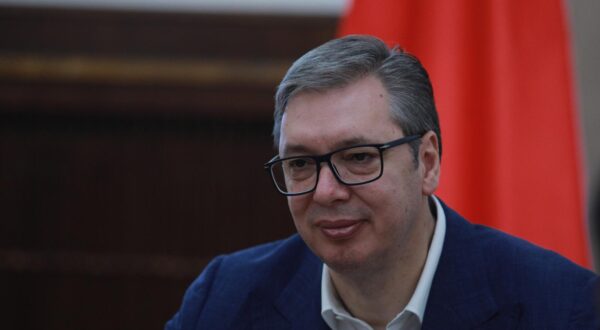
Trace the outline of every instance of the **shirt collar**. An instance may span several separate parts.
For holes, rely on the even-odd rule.
[[[444,211],[440,203],[436,197],[432,196],[436,209],[436,222],[433,236],[424,267],[412,296],[404,310],[414,313],[422,324],[429,293],[441,254],[446,230],[446,219]],[[350,319],[364,323],[351,316],[338,298],[330,278],[328,267],[324,264],[322,273],[321,290],[321,314],[326,323],[332,328],[336,329],[337,320]],[[405,311],[401,311],[396,318],[389,323],[392,324]]]

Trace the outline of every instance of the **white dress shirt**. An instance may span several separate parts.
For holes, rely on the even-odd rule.
[[[437,216],[433,238],[429,249],[424,267],[414,292],[409,302],[406,306],[393,320],[389,322],[386,328],[388,330],[412,330],[421,328],[430,289],[442,250],[446,228],[446,218],[444,212],[440,203],[436,197],[432,196],[436,206]],[[338,298],[331,280],[328,267],[324,264],[322,273],[321,294],[321,313],[323,318],[332,330],[372,330],[373,328],[365,322],[352,316],[344,307],[342,303]]]

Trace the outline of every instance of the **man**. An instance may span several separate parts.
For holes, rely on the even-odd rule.
[[[279,86],[276,96],[274,135],[279,154],[265,165],[279,191],[286,196],[298,234],[286,239],[214,259],[187,291],[181,309],[167,325],[167,329],[480,329],[586,329],[595,327],[592,293],[598,277],[553,253],[486,227],[470,224],[432,195],[439,182],[442,148],[440,131],[429,77],[417,59],[398,49],[390,49],[378,39],[366,36],[350,36],[329,42],[307,53],[294,63]]]

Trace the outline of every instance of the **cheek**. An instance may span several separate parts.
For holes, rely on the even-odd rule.
[[[393,203],[397,198],[399,193],[398,185],[393,175],[384,175],[379,179],[371,183],[361,186],[356,186],[356,193],[362,201],[372,209],[379,209],[389,207],[391,202]]]
[[[396,173],[388,173],[388,175],[383,177],[379,180],[370,185],[365,185],[363,189],[357,194],[362,201],[370,210],[375,220],[373,223],[377,230],[384,230],[388,226],[393,225],[398,218],[404,218],[407,211],[407,204],[410,204],[411,194],[409,190],[413,189],[410,183],[408,183]]]
[[[288,206],[293,219],[297,227],[305,222],[305,215],[308,204],[308,198],[305,196],[297,196],[293,197],[288,197]]]

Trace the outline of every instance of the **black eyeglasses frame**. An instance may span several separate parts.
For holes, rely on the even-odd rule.
[[[273,158],[263,165],[264,169],[269,173],[272,182],[280,193],[286,196],[296,196],[310,193],[314,191],[318,185],[321,166],[321,162],[326,162],[338,182],[348,186],[353,186],[366,184],[377,180],[382,176],[384,167],[383,156],[384,151],[397,146],[412,142],[423,137],[425,133],[422,133],[403,137],[386,143],[378,144],[363,144],[350,146],[337,149],[325,154],[319,155],[300,155],[283,158],[279,158],[279,155],[274,156]],[[372,179],[363,182],[353,183],[347,183],[342,180],[335,166],[331,161],[331,155],[348,149],[357,148],[359,147],[374,147],[378,149],[381,163],[379,174]],[[274,174],[272,170],[272,166],[277,163],[287,160],[297,158],[310,158],[314,160],[317,167],[317,175],[314,187],[306,191],[293,193],[282,191],[278,185]]]

